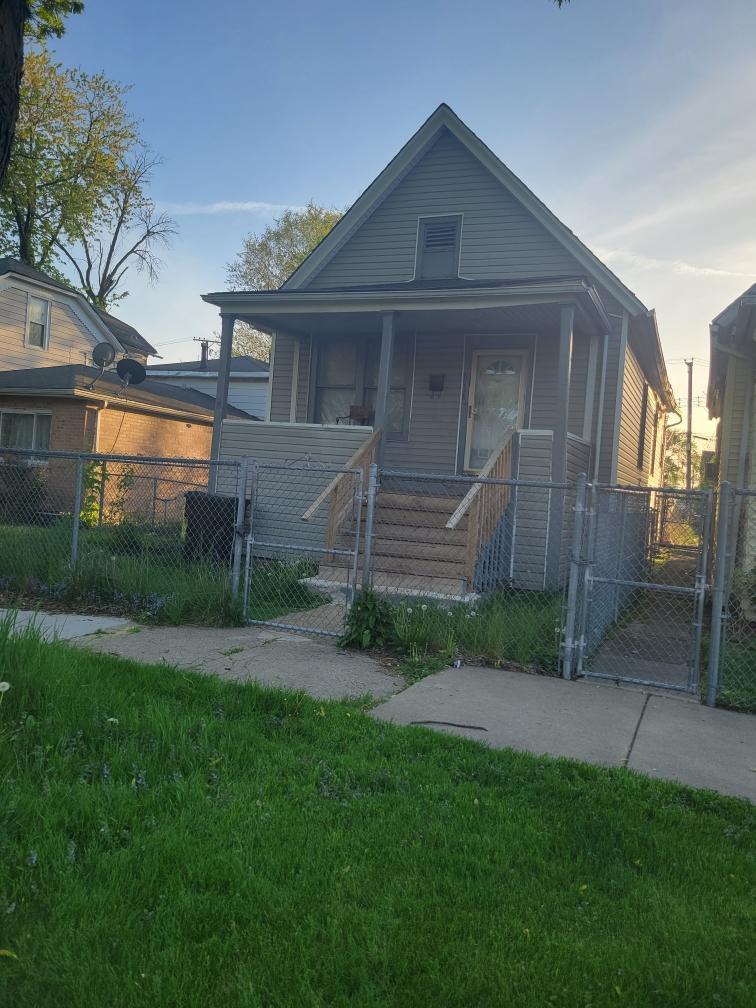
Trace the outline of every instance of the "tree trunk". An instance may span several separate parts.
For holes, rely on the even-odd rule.
[[[19,106],[19,93],[23,62],[23,31],[27,10],[26,0],[0,0],[0,186],[4,179],[10,157],[11,147],[14,136]]]

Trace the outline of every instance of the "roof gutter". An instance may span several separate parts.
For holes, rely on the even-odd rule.
[[[460,308],[522,306],[545,303],[562,303],[585,297],[590,305],[602,332],[610,327],[609,319],[593,286],[582,280],[538,284],[519,284],[506,287],[447,288],[442,290],[398,290],[334,292],[324,291],[283,290],[272,292],[216,292],[202,295],[203,300],[220,308],[222,314],[243,316],[250,315],[306,314],[314,310],[338,312],[368,311],[418,311],[447,306]]]
[[[5,387],[0,389],[0,396],[34,396],[40,398],[79,398],[114,406],[116,401],[120,405],[136,409],[151,411],[181,419],[199,421],[212,422],[213,416],[212,412],[202,413],[193,413],[189,411],[171,408],[136,400],[126,399],[119,396],[117,391],[106,394],[99,394],[90,390],[86,390],[75,388],[54,389],[26,388],[21,387],[13,388]]]

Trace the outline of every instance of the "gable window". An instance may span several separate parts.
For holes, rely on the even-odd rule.
[[[50,443],[51,414],[16,411],[1,411],[0,416],[0,448],[31,449],[48,450]]]
[[[644,382],[642,395],[640,418],[639,434],[637,456],[637,465],[639,469],[643,469],[644,465],[647,431],[647,421],[649,386]]]
[[[379,340],[366,337],[347,340],[324,340],[318,345],[317,356],[315,398],[313,423],[330,424],[349,422],[352,406],[367,407],[367,424],[373,424],[377,389],[380,348]],[[408,406],[411,369],[410,340],[397,340],[394,346],[391,371],[387,423],[387,436],[389,440],[400,440],[407,437],[409,414]]]
[[[453,278],[459,276],[460,239],[462,218],[460,214],[442,217],[431,217],[419,218],[418,225],[416,278],[427,279]]]
[[[50,301],[32,296],[28,297],[26,345],[44,349],[47,345],[49,327]]]

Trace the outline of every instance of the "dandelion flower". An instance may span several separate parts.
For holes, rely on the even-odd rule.
[[[10,683],[6,681],[2,681],[1,683],[0,681],[0,693],[4,693],[8,691],[10,688]]]
[[[107,723],[115,725],[119,725],[119,721],[118,718],[112,717],[108,717],[107,719]]]

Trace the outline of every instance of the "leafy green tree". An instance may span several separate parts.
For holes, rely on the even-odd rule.
[[[92,224],[105,205],[109,190],[129,153],[139,141],[136,124],[127,111],[124,101],[125,88],[100,74],[90,75],[52,63],[45,51],[30,54],[26,60],[17,130],[8,170],[0,192],[0,241],[6,254],[12,254],[40,270],[53,268],[62,241],[77,241],[90,232]]]
[[[678,429],[668,429],[666,433],[663,478],[664,486],[685,487],[686,479],[687,431]],[[701,470],[701,451],[693,438],[691,453],[691,472],[694,485],[699,482]]]
[[[48,36],[60,37],[64,31],[64,17],[69,14],[82,12],[84,4],[81,0],[0,0],[0,185],[7,170],[18,115],[20,86],[24,59],[24,35],[40,42]]]
[[[322,207],[310,201],[304,209],[288,209],[260,234],[250,233],[244,241],[242,249],[233,262],[227,265],[227,278],[232,290],[276,290],[304,260],[340,219],[343,214],[334,208]],[[234,334],[234,354],[251,354],[263,360],[269,359],[270,341],[266,335],[243,323],[237,323]]]

